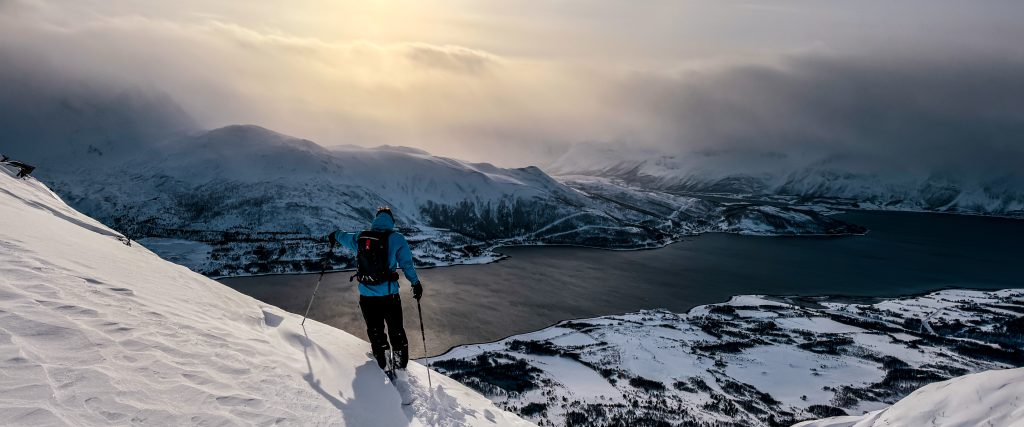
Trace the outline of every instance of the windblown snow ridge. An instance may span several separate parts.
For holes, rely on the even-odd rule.
[[[1019,427],[1024,426],[1024,368],[988,371],[964,376],[924,386],[890,407],[860,416],[843,416],[799,423],[795,427],[916,427],[920,426],[943,427],[992,426]]]
[[[299,317],[252,299],[178,265],[164,261],[140,245],[126,246],[115,232],[67,206],[34,178],[19,180],[0,169],[0,425],[67,426],[148,425],[443,426],[528,425],[525,421],[494,407],[486,398],[443,376],[433,375],[435,390],[427,390],[425,368],[415,363],[410,366],[410,380],[418,400],[410,407],[400,407],[398,394],[366,355],[370,345],[346,333],[311,320],[302,328]]]

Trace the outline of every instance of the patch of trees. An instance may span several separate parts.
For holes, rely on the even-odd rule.
[[[486,240],[521,236],[535,231],[566,214],[553,202],[505,197],[495,204],[489,201],[482,204],[469,200],[464,200],[453,205],[441,204],[429,201],[419,209],[431,226],[448,229],[479,240]]]
[[[704,343],[695,345],[692,347],[696,350],[707,353],[739,353],[748,348],[754,347],[756,343],[752,341],[723,341],[725,342]]]
[[[665,390],[665,386],[662,382],[645,378],[641,376],[637,376],[629,379],[629,384],[633,387],[643,390],[647,392],[662,392]]]
[[[798,347],[805,350],[821,354],[838,355],[843,348],[854,343],[853,338],[846,336],[831,336],[824,339],[819,339],[799,344]]]
[[[470,360],[453,359],[434,362],[434,366],[441,370],[450,377],[458,381],[469,385],[485,395],[494,395],[492,388],[486,385],[494,386],[508,393],[521,393],[538,388],[538,381],[537,377],[542,371],[523,360],[491,352],[485,352]]]
[[[848,415],[848,413],[842,409],[833,406],[816,404],[817,405],[810,405],[806,410],[810,413],[817,417],[822,418],[827,418],[831,417],[844,416]]]

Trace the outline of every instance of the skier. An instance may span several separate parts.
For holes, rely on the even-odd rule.
[[[398,365],[390,368],[405,369],[408,363],[408,342],[404,328],[397,269],[401,267],[405,276],[412,284],[413,297],[418,301],[422,297],[423,289],[414,267],[410,248],[404,236],[394,230],[394,217],[390,207],[382,207],[377,210],[370,229],[359,232],[348,232],[334,231],[326,237],[332,245],[336,243],[357,253],[357,272],[349,280],[358,280],[360,297],[359,304],[367,329],[373,355],[381,369],[387,370],[386,351],[391,349]],[[385,335],[385,323],[389,331]]]

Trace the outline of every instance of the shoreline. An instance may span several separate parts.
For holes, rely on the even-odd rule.
[[[615,248],[561,243],[550,244],[546,243],[496,244],[486,250],[499,255],[490,261],[478,262],[463,262],[426,266],[417,266],[416,269],[429,269],[459,266],[484,265],[499,262],[509,257],[496,250],[501,248],[540,247],[564,247],[628,252],[661,249],[673,244],[683,242],[686,238],[718,233],[725,234],[732,234],[747,237],[782,238],[842,238],[864,236],[872,231],[869,229],[863,233],[821,234],[766,234],[718,231],[709,231],[692,234],[681,235],[661,244],[636,247]],[[947,212],[924,210],[847,208],[839,212],[827,216],[833,216],[852,212],[857,213],[900,214],[932,214],[1013,221],[1024,221],[1024,216],[1020,217],[974,213]],[[294,271],[277,273],[260,273],[237,275],[205,276],[214,280],[254,277],[291,275],[320,274],[316,271]],[[330,269],[324,273],[335,273],[355,270],[353,267],[344,269]]]
[[[485,250],[497,255],[488,261],[478,262],[464,262],[424,266],[416,266],[416,270],[425,269],[444,268],[462,266],[485,265],[498,263],[511,257],[498,251],[502,248],[560,247],[588,249],[617,252],[632,252],[662,249],[673,244],[685,242],[685,238],[696,237],[709,234],[725,234],[757,238],[811,238],[820,239],[857,237],[868,235],[871,230],[860,233],[822,234],[818,233],[806,234],[766,234],[720,231],[709,231],[692,234],[681,235],[662,244],[634,247],[605,247],[575,244],[559,243],[535,243],[505,244],[499,243]],[[317,271],[295,271],[297,272],[265,273],[258,273],[241,275],[205,276],[213,280],[256,277],[321,274]],[[324,273],[335,273],[351,271],[355,271],[354,267],[343,269],[327,269]],[[488,258],[482,256],[477,258]]]
[[[506,247],[565,247],[603,250],[608,251],[639,251],[660,249],[676,243],[684,242],[685,238],[717,233],[738,235],[748,237],[787,238],[838,238],[864,236],[869,234],[872,230],[868,229],[862,233],[818,234],[781,234],[720,231],[707,231],[690,234],[678,235],[662,243],[632,247],[607,247],[562,243],[518,243],[512,244],[500,241],[488,247],[485,251],[498,255],[493,257],[481,256],[472,258],[493,258],[489,260],[478,262],[472,261],[424,266],[417,266],[416,269],[427,269],[458,266],[483,265],[499,262],[508,257],[496,250]],[[877,209],[845,207],[825,216],[834,216],[849,213],[906,214],[914,215],[919,214],[936,214],[1013,221],[1024,221],[1024,216],[1015,217],[1011,216],[961,212],[947,212],[928,210],[890,209]],[[319,274],[319,271],[290,271],[288,272],[275,272],[216,276],[204,275],[214,280],[253,277],[288,275]],[[328,269],[326,273],[354,271],[354,267],[342,269]],[[746,201],[733,197],[738,203],[761,202],[772,202],[769,200],[756,200]],[[724,195],[701,194],[710,197],[725,197]],[[796,209],[800,209],[808,206],[789,206]],[[690,198],[697,195],[685,195]],[[823,207],[834,208],[830,206]]]

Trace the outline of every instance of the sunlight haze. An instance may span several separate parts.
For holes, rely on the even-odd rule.
[[[0,56],[27,58],[86,82],[102,81],[166,92],[200,123],[209,128],[238,123],[252,123],[328,145],[412,145],[437,154],[513,166],[544,163],[576,142],[612,142],[644,146],[731,146],[731,135],[692,135],[694,128],[680,125],[690,113],[656,107],[665,85],[676,87],[683,97],[696,91],[718,92],[716,76],[753,67],[765,67],[783,77],[808,58],[830,61],[838,74],[886,60],[909,72],[932,72],[969,54],[985,67],[995,58],[1019,67],[1021,50],[1014,41],[1024,33],[1010,12],[1022,8],[1016,2],[993,2],[982,11],[954,1],[867,2],[795,1],[767,2],[674,1],[624,2],[613,0],[537,2],[463,1],[297,1],[293,2],[189,1],[180,2],[7,0],[0,3]],[[757,92],[765,86],[755,86],[734,96],[775,97]],[[918,71],[913,67],[924,60],[930,65]]]

